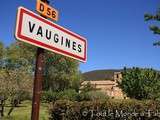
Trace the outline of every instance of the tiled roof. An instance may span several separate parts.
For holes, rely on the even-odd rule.
[[[115,81],[107,80],[100,80],[96,81],[85,81],[81,83],[81,85],[85,85],[85,84],[89,83],[93,85],[93,84],[96,85],[94,84],[99,85],[115,85],[117,83]]]
[[[119,72],[122,70],[93,70],[95,71],[91,71],[89,72],[83,73],[84,80],[93,80],[91,81],[100,80],[113,80],[114,71],[115,72]]]

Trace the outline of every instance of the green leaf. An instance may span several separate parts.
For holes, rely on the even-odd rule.
[[[158,42],[154,42],[153,45],[156,46],[160,46],[160,41],[156,41]]]
[[[153,15],[149,14],[145,14],[144,17],[145,21],[152,20],[153,19]]]
[[[151,31],[153,31],[154,34],[160,34],[160,28],[157,26],[152,25],[152,26],[149,27]]]

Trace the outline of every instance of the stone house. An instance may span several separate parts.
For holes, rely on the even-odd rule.
[[[87,80],[82,82],[81,85],[81,89],[84,88],[82,87],[88,83],[90,83],[92,87],[96,89],[97,90],[101,91],[105,93],[112,98],[120,99],[124,99],[125,97],[125,96],[122,91],[118,86],[118,82],[121,82],[122,76],[121,72],[113,72],[112,76],[111,77],[110,75],[111,79],[97,80]]]

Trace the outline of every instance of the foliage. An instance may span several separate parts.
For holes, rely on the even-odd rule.
[[[105,100],[109,99],[109,96],[108,96],[104,93],[100,91],[91,90],[93,91],[83,92],[79,93],[79,95],[77,101],[89,101],[102,100],[102,101]]]
[[[7,46],[7,50],[6,52],[7,56],[6,57],[12,61],[15,62],[17,62],[17,60],[22,59],[26,59],[28,63],[33,64],[33,62],[35,59],[36,51],[36,47],[35,47],[31,45],[20,41],[15,41],[17,42],[13,43],[8,47]]]
[[[22,102],[21,101],[28,99],[31,99],[32,87],[32,77],[24,71],[24,69],[20,68],[22,69],[15,70],[17,71],[11,70],[2,70],[0,71],[2,74],[1,73],[0,78],[3,78],[1,79],[0,80],[0,96],[4,98],[5,101],[9,101],[12,107],[9,112],[8,115],[10,115],[14,108],[15,106],[16,108],[18,104]]]
[[[4,46],[2,42],[0,42],[0,59],[2,59],[4,51]]]
[[[70,58],[65,57],[61,55],[55,54],[50,52],[46,52],[45,59],[46,57],[45,73],[44,77],[45,79],[43,85],[43,89],[47,91],[49,90],[56,91],[62,91],[66,89],[74,88],[77,89],[78,84],[81,79],[81,76],[79,71],[78,68],[79,65],[77,61]]]
[[[1,90],[5,89],[7,90],[4,90],[8,97],[23,98],[24,94],[27,94],[24,92],[28,92],[31,93],[32,91],[32,81],[33,77],[32,64],[31,60],[32,60],[34,55],[33,51],[34,50],[27,48],[31,46],[25,44],[25,43],[18,42],[12,44],[8,47],[3,55],[3,58],[1,59],[3,63],[2,66],[4,67],[0,69],[0,71],[2,74],[0,75],[1,79],[0,83],[7,84],[0,87]],[[17,45],[21,44],[21,46],[22,47],[17,46]],[[23,48],[22,45],[24,46]],[[21,97],[18,96],[20,95]]]
[[[105,100],[110,98],[107,95],[100,91],[93,91],[83,92],[79,93],[77,92],[73,89],[67,89],[69,90],[60,91],[62,92],[47,91],[43,91],[42,98],[41,98],[43,102],[47,102],[48,103],[58,100],[63,100],[78,101],[88,101],[101,100]]]
[[[155,101],[147,101],[129,100],[131,99],[125,100],[116,100],[110,99],[112,100],[102,101],[91,101],[75,102],[64,100],[66,101],[58,101],[54,102],[50,109],[50,120],[116,120],[114,119],[119,120],[152,120],[150,119],[159,120],[160,118],[160,117],[157,113],[157,111],[160,111],[160,103]]]
[[[143,69],[137,68],[127,69],[125,68],[122,74],[122,83],[121,81],[120,85],[123,90],[127,95],[127,96],[131,98],[142,99],[156,99],[160,98],[160,93],[159,95],[160,87],[160,74],[156,71],[152,69]]]
[[[100,100],[104,100],[108,99],[108,96],[104,93],[100,91],[96,90],[97,89],[93,87],[95,86],[90,85],[92,84],[88,82],[89,83],[85,84],[81,87],[80,88],[80,93],[79,93],[77,101],[85,101]]]
[[[85,93],[96,89],[90,84],[92,83],[88,82],[89,83],[85,84],[82,86],[80,91],[82,92],[80,93]]]
[[[91,101],[98,100],[105,100],[109,99],[109,95],[108,97],[104,92],[98,91],[89,91],[88,94],[89,97],[90,95],[90,99]]]
[[[144,16],[145,21],[153,20],[154,21],[158,21],[159,23],[160,19],[160,8],[159,8],[155,15],[146,13]],[[154,34],[156,34],[160,35],[160,28],[156,25],[152,25],[148,27],[151,29],[149,30],[153,31]],[[152,44],[155,45],[160,46],[160,41],[159,40],[156,42]]]
[[[34,73],[35,65],[36,47],[33,46],[19,41],[17,41],[6,48],[5,48],[1,42],[0,45],[0,96],[4,98],[5,100],[10,101],[12,107],[8,114],[8,115],[12,112],[14,107],[22,100],[31,99],[32,95],[30,94],[32,93],[33,77]],[[51,99],[55,100],[60,98],[67,99],[71,100],[76,99],[76,95],[80,84],[81,77],[80,73],[78,69],[79,63],[76,61],[72,59],[59,55],[46,51],[45,54],[45,69],[44,78],[45,78],[44,82],[43,87],[46,92],[44,97],[46,101],[51,101]],[[71,88],[75,90],[65,90],[67,89],[71,89]],[[54,91],[52,92],[54,93],[48,92],[49,91]],[[59,92],[58,94],[54,92]]]
[[[60,92],[48,91],[44,91],[42,95],[42,101],[47,102],[52,102],[58,100],[65,100],[76,101],[78,97],[79,94],[73,89],[67,89],[69,90],[65,90]]]
[[[53,101],[59,100],[58,99],[58,92],[54,92],[50,90],[48,91],[43,91],[42,93],[41,100],[46,103],[46,102],[49,103]]]
[[[9,46],[10,47],[5,48],[5,53],[4,51],[2,57],[0,60],[1,61],[0,68],[0,96],[5,100],[10,101],[12,107],[13,107],[9,113],[7,114],[10,114],[15,106],[21,102],[22,100],[31,99],[33,77],[32,64],[31,60],[32,58],[28,58],[32,56],[33,57],[33,51],[29,49],[28,51],[25,44],[24,46],[25,46],[24,48],[17,46],[17,43],[14,43]],[[26,51],[28,52],[25,52]]]
[[[65,90],[58,93],[58,95],[59,99],[64,100],[76,101],[78,96],[78,93],[73,89],[67,89],[69,90]]]

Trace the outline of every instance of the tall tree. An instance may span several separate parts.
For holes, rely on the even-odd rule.
[[[147,69],[134,68],[130,69],[124,69],[124,70],[122,74],[122,83],[121,81],[120,85],[122,89],[127,95],[129,97],[137,99],[159,99],[160,97],[160,92],[159,94],[160,88],[160,74],[156,71],[152,69]]]
[[[79,65],[79,63],[77,61],[67,57],[49,52],[47,52],[45,56],[46,56],[45,75],[44,86],[42,87],[46,90],[61,91],[63,91],[62,90],[75,87],[78,83],[81,77],[80,78],[80,73],[78,69]]]
[[[79,81],[81,78],[81,76],[78,67],[79,69],[79,64],[77,61],[67,57],[53,53],[49,51],[45,51],[45,66],[44,77],[43,86],[44,90],[48,90],[51,89],[57,91],[66,89],[71,87],[76,89],[77,91],[78,89]],[[10,68],[15,68],[15,64],[16,65],[16,67],[18,62],[18,66],[25,66],[27,71],[28,70],[34,70],[35,66],[35,62],[36,48],[31,45],[18,41],[15,43],[14,43],[7,48],[7,57],[9,61],[10,64],[8,64]],[[32,71],[33,74],[34,71]]]
[[[30,62],[29,63],[30,58],[27,56],[33,56],[33,52],[29,49],[30,52],[26,53],[26,55],[24,51],[27,49],[21,47],[15,43],[13,43],[3,51],[1,62],[3,67],[1,67],[0,72],[0,95],[3,99],[3,101],[7,100],[11,102],[12,108],[8,114],[9,116],[11,112],[12,112],[14,107],[19,103],[15,101],[20,101],[25,99],[31,97],[32,90],[32,86],[33,78],[32,71],[29,71],[29,67],[32,66]]]
[[[158,21],[159,23],[160,19],[160,7],[155,14],[152,14],[146,13],[144,16],[145,21],[153,20],[154,21]],[[150,25],[149,27],[151,31],[153,31],[154,34],[156,34],[160,35],[160,27],[159,27],[156,25]],[[155,45],[160,46],[160,40],[157,40],[157,41],[152,44]]]
[[[0,43],[0,57],[2,61],[2,66],[5,66],[0,68],[0,96],[2,96],[6,99],[10,100],[11,101],[20,100],[25,97],[26,94],[31,96],[32,91],[33,79],[34,75],[35,63],[36,47],[33,46],[19,41],[16,41],[18,42],[12,44],[5,49],[5,51],[4,52],[4,47],[2,43]],[[45,54],[45,64],[44,81],[44,85],[43,83],[44,90],[50,90],[60,91],[74,86],[75,87],[75,89],[78,89],[77,85],[79,85],[77,80],[79,80],[80,76],[78,68],[79,65],[78,62],[72,59],[46,51]],[[8,114],[10,114],[13,110],[13,109],[16,104],[12,104],[12,108]]]
[[[33,46],[26,43],[24,43],[20,41],[16,41],[16,42],[11,44],[7,49],[6,54],[7,59],[11,59],[9,60],[12,61],[14,63],[18,62],[16,61],[21,62],[18,60],[23,59],[24,59],[23,63],[28,62],[28,64],[33,64],[33,62],[35,59],[36,51],[36,47]]]

